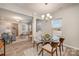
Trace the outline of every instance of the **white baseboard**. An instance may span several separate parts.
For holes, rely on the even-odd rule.
[[[64,44],[64,46],[71,48],[78,50],[79,50],[79,48],[71,46],[70,45]]]

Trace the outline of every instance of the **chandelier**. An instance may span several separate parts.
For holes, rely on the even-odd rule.
[[[52,18],[52,17],[48,12],[47,14],[41,15],[42,20],[51,20]]]

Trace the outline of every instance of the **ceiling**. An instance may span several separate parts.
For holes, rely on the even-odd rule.
[[[3,8],[0,8],[0,22],[6,21],[4,22],[8,21],[6,22],[17,23],[18,23],[17,19],[18,20],[22,20],[20,22],[27,23],[31,22],[32,21],[32,17],[27,15],[22,14],[11,11]]]
[[[47,13],[53,13],[59,9],[67,6],[72,5],[72,3],[68,4],[69,3],[47,3],[47,5],[44,4],[46,3],[7,3],[3,4],[0,4],[0,7],[3,8],[17,12],[24,13],[22,14],[28,15],[32,15],[34,13],[38,14],[36,15]]]
[[[0,6],[0,15],[2,18],[2,15],[9,18],[17,16],[15,17],[21,17],[22,19],[28,19],[25,21],[27,22],[31,20],[29,20],[27,20],[31,18],[32,19],[33,14],[35,13],[37,17],[38,15],[38,18],[41,14],[50,13],[52,14],[61,9],[66,7],[70,5],[74,5],[70,3],[71,4],[65,3],[66,4],[62,3],[47,3],[47,5],[44,4],[46,3],[1,3]]]

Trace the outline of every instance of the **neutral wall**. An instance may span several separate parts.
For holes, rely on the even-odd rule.
[[[0,22],[0,33],[9,32],[11,32],[11,23],[5,22]]]
[[[75,5],[73,5],[60,10],[53,15],[55,19],[56,18],[62,18],[62,26],[63,24],[62,28],[63,34],[65,38],[65,44],[66,44],[73,47],[78,48],[79,48],[79,4]]]
[[[51,21],[50,20],[46,21],[39,21],[35,22],[37,23],[37,29],[36,27],[37,31],[40,30],[43,32],[51,33],[51,29],[52,31],[51,26]]]
[[[28,24],[22,23],[18,23],[18,32],[19,36],[21,34],[26,34],[28,31]],[[23,30],[23,28],[24,28],[24,29]]]
[[[42,25],[43,29],[43,32],[51,33],[52,28],[51,27],[51,21],[50,20],[46,22],[45,22],[43,26]]]

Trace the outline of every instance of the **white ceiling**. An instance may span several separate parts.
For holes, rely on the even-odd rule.
[[[7,3],[3,4],[0,4],[1,9],[2,8],[4,8],[17,12],[22,13],[26,15],[32,15],[33,13],[40,14],[49,13],[53,13],[59,9],[67,6],[71,5],[71,3],[69,4],[64,3],[66,4],[63,3],[48,3],[48,5],[45,5],[45,3]]]
[[[24,18],[22,19],[31,18],[29,17],[33,15],[33,13],[36,13],[36,16],[40,16],[42,14],[48,13],[52,14],[61,9],[73,4],[69,3],[71,4],[57,3],[48,3],[46,6],[45,3],[6,3],[2,4],[1,2],[0,7],[0,16],[3,15],[4,17],[4,15],[8,17],[12,17],[17,16]],[[2,10],[2,8],[3,8],[3,9]],[[4,9],[5,9],[5,10],[4,11]],[[27,15],[28,15],[28,16],[27,17]]]
[[[25,15],[11,11],[6,9],[0,8],[0,22],[6,21],[9,22],[13,23],[17,23],[16,19],[17,20],[23,20],[20,22],[24,22],[27,23],[31,22],[32,18],[31,16]]]

